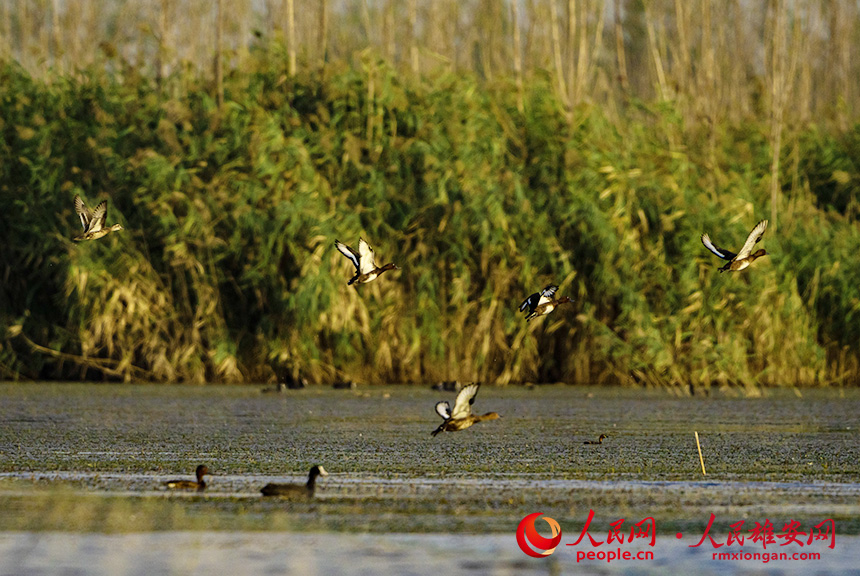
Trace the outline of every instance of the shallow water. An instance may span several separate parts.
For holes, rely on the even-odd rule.
[[[259,560],[253,572],[295,573],[285,559],[306,558],[301,573],[364,572],[379,546],[393,546],[397,554],[375,559],[401,567],[391,573],[469,572],[510,573],[581,571],[570,548],[559,548],[551,559],[530,559],[519,550],[513,535],[521,518],[538,511],[558,520],[566,534],[581,530],[591,509],[595,512],[591,533],[607,535],[611,523],[624,517],[628,525],[650,516],[656,520],[660,558],[611,568],[640,574],[668,566],[684,573],[690,538],[701,537],[712,513],[716,516],[711,532],[725,543],[731,524],[745,520],[745,530],[768,518],[778,531],[791,519],[807,529],[826,518],[833,518],[841,541],[856,543],[860,527],[860,391],[767,392],[764,398],[748,399],[717,394],[704,398],[680,398],[658,391],[549,386],[532,389],[483,387],[474,409],[501,413],[503,418],[432,439],[428,434],[439,424],[432,405],[456,395],[423,387],[372,387],[353,391],[318,388],[264,395],[259,388],[50,384],[4,384],[0,388],[0,568],[10,575],[10,550],[33,549],[33,556],[14,556],[25,574],[57,573],[30,565],[67,550],[104,548],[104,565],[127,567],[115,573],[135,573],[131,559],[166,545],[162,573],[197,573],[199,564],[183,570],[183,550],[198,540],[211,557],[238,562],[230,550],[243,549]],[[317,498],[309,503],[261,499],[258,489],[269,481],[304,482],[309,466],[322,463],[331,475],[319,480]],[[160,483],[173,477],[188,477],[199,462],[215,472],[204,495],[166,493]],[[849,547],[839,545],[814,564],[817,572],[851,566]],[[714,562],[714,573],[762,570],[755,562]],[[708,475],[702,477],[693,431],[699,432]],[[582,445],[602,432],[610,435],[601,446]],[[319,554],[320,549],[353,551],[349,554]],[[282,542],[276,549],[247,541]],[[477,558],[463,569],[462,554]],[[798,562],[780,569],[794,571]],[[607,567],[596,562],[596,574]]]
[[[653,560],[577,560],[577,548],[560,547],[550,558],[533,559],[521,553],[510,535],[388,534],[201,532],[140,533],[115,535],[51,533],[0,533],[0,575],[33,576],[44,574],[80,574],[112,576],[122,574],[131,576],[184,575],[294,574],[306,576],[404,574],[419,576],[472,576],[486,574],[503,576],[573,574],[591,575],[620,574],[640,575],[693,574],[710,576],[760,574],[857,574],[860,563],[860,537],[847,537],[840,540],[836,550],[822,550],[818,559],[762,561],[760,548],[744,546],[745,553],[760,553],[759,559],[715,560],[710,549],[693,548],[670,537],[659,538],[652,547],[640,544],[624,547],[632,554],[653,551]]]

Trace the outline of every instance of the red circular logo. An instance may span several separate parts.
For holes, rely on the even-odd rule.
[[[556,520],[548,517],[542,517],[549,524],[552,534],[552,538],[547,538],[540,535],[534,527],[535,520],[543,514],[539,512],[526,516],[519,524],[516,531],[517,542],[522,551],[526,554],[533,557],[538,558],[546,557],[553,553],[560,542],[562,534],[560,526]]]

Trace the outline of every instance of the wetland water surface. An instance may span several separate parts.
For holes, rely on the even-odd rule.
[[[589,562],[592,571],[685,572],[690,565],[720,573],[756,573],[777,566],[782,571],[842,573],[857,566],[860,525],[860,393],[856,391],[767,391],[763,398],[747,399],[715,394],[708,398],[677,398],[660,391],[547,386],[532,389],[483,387],[475,403],[476,412],[498,411],[503,418],[461,432],[429,437],[439,421],[432,406],[456,395],[413,386],[367,387],[353,391],[318,388],[265,395],[256,387],[0,384],[0,571],[5,574],[62,573],[59,564],[116,567],[96,573],[139,573],[139,558],[156,557],[153,573],[214,573],[202,558],[221,558],[219,573],[235,573],[230,566],[275,573],[375,573],[372,566],[391,566],[387,573],[512,573],[583,572],[574,552],[607,550],[610,545],[561,546],[550,559],[531,559],[519,550],[513,533],[525,515],[539,511],[561,523],[562,544],[576,542],[592,509],[595,513],[588,534],[605,541],[612,523],[625,518],[624,531],[646,517],[654,518],[659,536],[654,548],[625,543],[624,550],[652,549],[654,561]],[[818,540],[805,547],[783,546],[791,552],[820,552],[819,561],[774,562],[711,560],[712,544],[688,548],[700,540],[713,513],[710,535],[725,544],[732,525],[744,520],[743,533],[768,519],[778,535],[791,519],[805,532],[825,519],[833,519],[838,535],[833,550]],[[317,500],[298,504],[260,498],[258,488],[270,481],[302,481],[314,463],[323,464],[331,476],[319,479]],[[189,477],[198,463],[206,463],[214,474],[205,495],[165,493],[160,482],[177,476]],[[708,475],[702,477],[693,431],[699,432]],[[602,445],[583,445],[603,433],[610,435]],[[761,544],[746,542],[744,552],[763,552]],[[81,550],[90,550],[97,564],[81,557]]]

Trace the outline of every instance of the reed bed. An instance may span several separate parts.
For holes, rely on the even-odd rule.
[[[857,155],[860,130],[838,109],[816,123],[785,118],[792,102],[781,101],[778,116],[768,91],[697,99],[674,90],[686,79],[698,83],[702,95],[727,85],[717,64],[705,76],[691,61],[723,62],[705,49],[679,61],[681,29],[664,35],[652,2],[614,26],[642,25],[643,51],[626,50],[626,91],[599,91],[607,66],[596,2],[567,12],[567,33],[543,38],[570,66],[538,65],[528,48],[514,73],[484,54],[480,70],[464,73],[462,65],[424,66],[424,51],[403,72],[397,50],[369,49],[315,62],[307,45],[261,38],[228,54],[222,77],[189,65],[156,70],[106,47],[91,66],[64,73],[33,73],[28,63],[6,59],[0,68],[0,194],[7,208],[0,217],[0,268],[4,275],[0,305],[0,377],[7,379],[102,379],[207,382],[273,381],[301,374],[312,381],[419,382],[441,379],[621,383],[689,389],[719,385],[754,391],[760,385],[845,385],[859,382],[860,237],[857,225]],[[720,274],[698,237],[707,230],[724,246],[739,246],[752,224],[766,216],[773,220],[763,243],[772,255],[741,274]],[[351,266],[333,247],[335,237],[352,244],[361,236],[371,241],[379,257],[403,267],[358,290],[346,286]],[[73,244],[77,221],[71,202],[76,192],[92,204],[109,198],[109,220],[126,228],[97,242]],[[539,321],[526,323],[515,310],[522,298],[551,282],[576,301]],[[783,89],[800,74],[788,23],[763,16],[787,30],[771,60],[797,73],[755,77]],[[659,94],[646,99],[633,95],[633,63],[649,53]],[[810,101],[808,110],[825,110],[827,102]],[[690,15],[676,2],[681,24]],[[719,103],[737,99],[739,111]],[[297,45],[300,65],[290,64]],[[524,43],[540,41],[538,29]],[[723,45],[703,37],[702,46]]]

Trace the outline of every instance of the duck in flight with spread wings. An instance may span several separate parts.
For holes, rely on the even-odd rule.
[[[551,313],[554,309],[560,305],[571,302],[570,298],[566,296],[559,299],[552,299],[558,289],[557,285],[550,285],[540,292],[531,295],[523,301],[519,308],[521,312],[528,309],[526,316],[527,321],[543,315]]]
[[[705,247],[720,258],[729,261],[719,269],[720,273],[727,271],[739,271],[745,269],[756,259],[767,255],[766,250],[760,249],[753,253],[752,249],[762,238],[768,224],[768,220],[762,220],[752,229],[740,251],[736,254],[732,252],[719,247],[713,244],[708,234],[706,233],[702,235],[701,240]]]
[[[430,434],[434,437],[441,432],[463,430],[478,422],[497,419],[501,416],[495,412],[490,412],[483,415],[474,415],[471,408],[480,387],[479,383],[473,383],[462,388],[456,398],[453,411],[447,401],[441,401],[436,404],[435,411],[445,420]]]
[[[83,228],[83,233],[73,239],[77,242],[97,239],[115,231],[123,230],[123,226],[119,223],[109,227],[105,227],[107,211],[107,202],[103,201],[92,210],[88,209],[78,194],[74,199],[75,210],[79,217]]]
[[[348,282],[348,286],[354,283],[361,284],[371,282],[386,271],[399,269],[395,264],[389,263],[381,267],[376,264],[372,247],[362,238],[359,238],[358,251],[357,251],[336,239],[335,243],[336,248],[346,257],[352,262],[356,269],[356,273]]]

